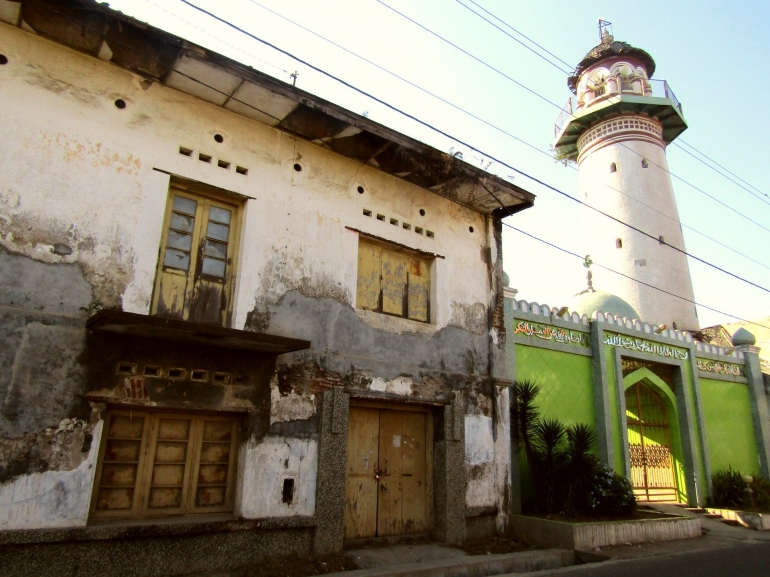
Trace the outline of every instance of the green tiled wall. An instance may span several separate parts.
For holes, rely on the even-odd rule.
[[[753,427],[748,385],[700,378],[700,383],[707,442],[711,464],[712,474],[729,467],[742,473],[749,474],[758,472],[759,466]]]
[[[556,418],[562,420],[565,424],[584,423],[595,426],[591,361],[590,357],[516,344],[516,372],[517,380],[531,380],[541,387],[537,402],[542,415],[548,418]]]

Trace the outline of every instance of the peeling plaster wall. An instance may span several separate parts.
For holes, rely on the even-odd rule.
[[[94,476],[103,421],[99,421],[88,433],[95,440],[88,451],[84,452],[82,460],[75,468],[66,470],[53,470],[21,476],[0,485],[0,530],[11,529],[55,528],[86,525],[89,512]],[[70,432],[65,424],[58,432]]]
[[[303,515],[308,516],[314,514],[318,457],[318,442],[314,439],[303,439],[269,436],[258,442],[251,440],[242,447],[239,457],[239,492],[236,503],[236,513],[249,518],[296,516]],[[294,496],[292,502],[287,504],[282,501],[283,484],[285,479],[294,479]]]
[[[505,335],[493,327],[501,269],[498,233],[482,216],[419,187],[296,138],[23,31],[3,26],[4,52],[10,61],[0,71],[5,104],[0,111],[4,137],[0,142],[0,248],[0,258],[21,259],[26,285],[9,296],[6,282],[0,282],[0,333],[8,347],[0,347],[0,433],[14,437],[41,431],[68,417],[88,418],[79,359],[83,345],[84,308],[95,302],[144,315],[149,313],[171,173],[243,195],[242,229],[233,310],[233,327],[311,340],[311,350],[280,356],[277,375],[270,387],[270,426],[250,428],[242,448],[238,508],[245,516],[313,514],[315,496],[317,409],[323,390],[336,386],[405,398],[450,401],[458,391],[488,392],[492,378],[505,377],[500,362]],[[431,324],[356,310],[358,231],[439,256],[431,267]],[[466,409],[481,424],[471,431],[487,451],[508,453],[490,434],[506,424],[473,401]],[[502,492],[504,461],[491,459],[480,485],[469,485],[469,500],[494,504],[504,496],[481,496],[481,491]],[[286,458],[297,476],[294,508],[279,502]],[[197,160],[199,152],[249,169],[246,176]],[[44,360],[41,367],[29,361],[36,349]],[[364,209],[387,216],[384,222],[363,214]],[[416,226],[434,232],[434,238],[414,233]],[[178,154],[180,146],[194,150],[192,158]],[[128,103],[124,110],[114,107],[116,97]]]
[[[465,420],[466,475],[468,480],[466,495],[466,503],[468,507],[488,507],[496,505],[495,452],[493,433],[493,423],[491,417],[472,415],[466,415]]]

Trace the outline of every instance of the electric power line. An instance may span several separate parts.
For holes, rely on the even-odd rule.
[[[563,191],[503,161],[436,127],[357,87],[342,79],[262,39],[242,28],[196,5],[188,0],[179,0],[218,21],[257,41],[273,48],[312,69],[412,120],[428,128],[433,131],[469,148],[531,180],[620,224],[693,259],[766,292],[770,293],[769,289],[733,273],[660,239],[661,238],[650,234],[574,197]]]
[[[766,329],[770,329],[770,327],[749,320],[714,308],[657,287],[595,262],[592,265],[629,279],[653,289],[709,310]],[[578,259],[585,260],[585,257],[536,236],[513,226],[503,221],[503,225],[522,234]]]
[[[571,74],[571,66],[569,70],[565,70],[514,36],[507,32],[491,21],[476,12],[459,0],[455,0],[459,5],[481,18],[510,38],[549,64],[564,74]]]
[[[57,10],[51,6],[45,5],[45,7],[61,17],[74,23],[80,26],[83,30],[95,32],[99,32],[103,37],[105,39],[127,48],[133,52],[160,64],[164,64],[160,59],[138,50],[134,47],[113,37],[106,35],[103,30],[98,30],[88,25],[84,25],[78,20]],[[700,304],[680,296],[673,293],[666,293],[674,296],[716,312],[753,324],[766,328],[770,328],[753,322],[731,314]],[[584,257],[543,240],[512,226],[507,223],[501,221],[503,225],[518,231],[526,235],[531,236],[544,243],[581,259],[584,259]],[[169,71],[177,73],[205,87],[225,95],[225,93],[215,88],[200,80],[179,71],[171,67]],[[237,98],[231,97],[231,99],[242,104],[269,116],[277,120],[281,120],[276,117],[248,103],[238,100]],[[641,284],[647,284],[638,280],[608,268],[598,264],[600,267],[630,279]],[[386,103],[370,95],[369,97],[395,110],[399,110]],[[435,128],[431,128],[435,131],[452,139],[452,137]],[[417,119],[404,112],[400,113],[419,122],[425,124]],[[646,285],[663,292],[668,292],[651,285]],[[513,170],[519,171],[518,170],[499,161],[497,161]],[[324,72],[319,69],[319,71],[333,78],[335,78],[329,74]],[[276,48],[278,50],[288,55],[288,53],[280,49]],[[502,205],[502,204],[493,194],[492,196]],[[212,14],[211,16],[219,20],[219,18]],[[299,59],[292,56],[294,58],[298,61],[303,62]],[[338,81],[348,85],[344,81],[340,80]],[[312,65],[306,64],[307,65],[315,69]],[[464,144],[470,148],[474,148],[466,144]],[[180,0],[186,3],[186,0]],[[264,41],[260,40],[262,42],[268,43]],[[429,127],[431,126],[426,124]],[[526,174],[522,173],[526,176]],[[544,185],[547,186],[551,185]]]
[[[704,157],[736,178],[738,178],[740,181],[749,186],[759,193],[768,198],[770,198],[770,195],[769,195],[750,183],[740,177],[708,156],[704,153],[687,142],[680,138],[677,142],[679,145],[684,144],[698,153]]]
[[[495,130],[548,157],[553,158],[549,152],[541,149],[519,137],[440,96],[349,49],[320,34],[261,4],[255,0],[248,0],[253,4],[323,40],[328,43],[365,62],[442,102],[473,118]],[[720,246],[769,270],[770,266],[763,263],[694,228],[642,201],[606,183],[601,184],[609,188],[693,232]],[[569,163],[568,167],[575,171],[579,170]]]
[[[755,224],[769,231],[768,229],[737,211],[733,209],[726,204],[679,176],[673,173],[669,170],[648,159],[647,160],[651,163],[698,191],[726,207],[743,216]],[[770,203],[766,201],[744,186],[736,182],[702,160],[692,155],[693,157],[702,162],[731,182],[769,205]],[[770,198],[769,196],[756,188],[728,170],[688,143],[688,146],[721,168],[722,168],[749,186],[756,189],[761,195]],[[460,0],[454,0],[464,7],[486,22],[493,26],[517,42],[523,44],[521,41],[509,34],[480,14],[472,10],[467,6],[463,4]],[[524,35],[509,24],[488,10],[479,5],[473,0],[468,0],[473,4],[509,28],[515,31],[523,36]],[[389,8],[395,12],[426,30],[428,29],[400,12],[389,6],[380,0],[376,0],[381,4]],[[552,56],[563,62],[563,60],[559,58],[543,47],[528,38],[527,39]],[[436,36],[449,43],[449,41],[431,31]],[[558,66],[557,68],[566,74],[572,74],[561,70]],[[549,102],[553,105],[559,107],[555,102]],[[643,156],[637,152],[632,150],[635,153],[640,156]],[[571,111],[569,115],[575,118]],[[546,59],[540,56],[553,65],[554,64]],[[528,47],[527,48],[534,52],[535,51]],[[686,150],[679,146],[682,150]]]
[[[563,112],[563,108],[551,100],[513,78],[444,37],[389,5],[382,0],[374,0],[377,2],[434,36],[453,47],[534,95]],[[766,231],[770,233],[770,228],[766,227],[710,194],[650,159],[646,159],[644,156],[620,142],[618,144],[633,153],[648,161],[648,163],[664,171],[733,212]],[[576,118],[570,111],[569,115]],[[477,16],[481,16],[474,12]]]
[[[706,166],[740,188],[744,190],[764,203],[770,206],[770,202],[759,195],[764,193],[758,194],[748,188],[725,174],[687,149],[681,146],[676,142],[672,143],[677,146],[681,150]],[[700,152],[693,148],[697,153],[702,154]]]

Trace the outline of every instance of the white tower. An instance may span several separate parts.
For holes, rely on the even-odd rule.
[[[645,321],[690,330],[699,329],[695,307],[692,303],[662,291],[693,301],[693,290],[686,256],[671,247],[684,250],[684,242],[666,157],[666,146],[687,128],[680,104],[665,80],[651,80],[656,64],[646,51],[614,40],[608,22],[599,20],[601,43],[590,51],[578,65],[567,85],[574,94],[557,121],[555,147],[561,156],[578,162],[581,200],[655,238],[650,238],[591,210],[586,229],[593,261],[626,275],[631,279],[594,267],[594,281],[598,288],[617,295],[629,303]]]

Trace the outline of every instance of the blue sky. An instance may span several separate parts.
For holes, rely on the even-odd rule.
[[[750,189],[759,199],[722,177],[674,145],[667,152],[673,179],[681,221],[707,236],[684,230],[686,250],[761,285],[770,288],[770,233],[696,191],[688,182],[770,229],[770,193],[770,162],[765,138],[770,132],[770,79],[766,73],[770,44],[770,2],[626,1],[569,2],[565,1],[475,0],[480,4],[573,66],[598,42],[597,18],[612,21],[616,38],[648,50],[658,63],[655,78],[666,79],[681,102],[690,127],[681,138],[760,190]],[[382,0],[543,96],[542,100],[402,18],[375,0],[228,0],[195,0],[197,4],[274,44],[542,180],[576,196],[577,172],[554,162],[547,154],[559,110],[545,99],[562,106],[569,95],[566,76],[461,6],[470,0]],[[427,129],[175,0],[112,0],[110,6],[287,81],[291,72],[299,71],[298,86],[444,150],[462,150],[466,161],[487,164],[481,155]],[[580,261],[507,229],[504,233],[505,267],[521,298],[560,307],[584,286],[584,271]],[[511,224],[581,255],[590,252],[580,221],[582,208],[518,174],[512,181],[537,195],[536,207],[507,219]],[[770,315],[770,294],[690,260],[696,301],[749,320]],[[467,116],[263,9],[256,2],[322,35],[433,92],[535,146],[536,151]],[[699,308],[701,326],[732,321],[730,317]],[[513,171],[493,162],[489,169],[507,178]],[[755,263],[710,241],[709,236],[762,264]]]

